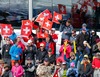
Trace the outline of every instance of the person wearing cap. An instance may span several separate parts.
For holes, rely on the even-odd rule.
[[[55,35],[55,28],[52,28],[51,31],[50,35],[51,35],[53,40],[55,41],[53,42],[57,42],[58,41],[58,37],[56,33]]]
[[[79,75],[82,77],[92,77],[92,71],[93,73],[92,65],[89,60],[88,55],[84,55],[84,57],[80,65],[79,70]]]
[[[28,57],[29,58],[31,59],[29,60],[32,60],[34,64],[35,60],[35,55],[37,50],[36,46],[32,44],[32,40],[28,40],[27,44],[28,42],[28,44],[25,48],[24,52],[25,56],[25,64],[27,64]]]
[[[89,40],[90,40],[89,34],[87,34],[86,29],[82,29],[82,32],[81,33],[77,35],[76,41],[77,47],[81,47],[79,48],[83,49],[83,41],[87,40],[85,41],[90,42]]]
[[[100,52],[97,52],[96,55],[98,55],[94,58],[92,62],[92,66],[94,70],[93,77],[100,77]]]
[[[56,58],[54,54],[52,54],[52,49],[50,47],[47,52],[49,53],[44,57],[47,58],[48,58],[50,62],[50,64],[55,64],[55,60]]]
[[[3,77],[13,77],[12,74],[12,73],[8,64],[4,64],[4,72],[2,76]]]
[[[69,19],[65,22],[67,23],[61,24],[61,25],[59,29],[61,33],[62,31],[62,40],[65,39],[69,39],[71,35],[72,29],[73,31],[73,26],[71,24],[71,20]]]
[[[62,62],[61,69],[60,74],[61,72],[61,77],[66,77],[67,70],[67,66],[66,62]]]
[[[75,68],[75,63],[73,61],[70,65],[70,69],[69,67],[66,74],[67,77],[78,77],[78,70],[79,69]]]
[[[15,60],[18,60],[20,63],[20,57],[22,53],[22,49],[20,43],[19,45],[16,39],[14,46],[13,44],[11,47],[9,53],[11,56],[11,65],[14,66],[15,62]]]
[[[53,66],[50,66],[50,63],[48,58],[45,58],[43,63],[38,65],[37,70],[36,68],[36,73],[38,76],[39,77],[52,77],[52,71],[51,73]]]
[[[37,50],[36,55],[36,63],[43,63],[43,61],[45,57],[47,54],[47,50],[45,49],[45,45],[42,41],[40,44],[40,48]]]
[[[2,58],[4,61],[6,63],[10,65],[11,63],[11,57],[9,53],[10,49],[12,45],[10,43],[10,38],[7,38],[6,42],[7,43],[3,45],[2,50]]]
[[[96,43],[96,39],[99,39],[99,37],[96,32],[95,30],[91,30],[91,35],[90,33],[91,38],[90,36],[91,42],[91,46],[93,47]]]

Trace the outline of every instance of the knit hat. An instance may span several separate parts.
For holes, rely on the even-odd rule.
[[[73,61],[71,64],[70,62],[70,67],[75,67],[75,63]]]

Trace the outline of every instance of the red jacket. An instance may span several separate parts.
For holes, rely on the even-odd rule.
[[[92,67],[95,68],[100,68],[100,59],[96,58],[94,58],[92,62]]]
[[[55,42],[50,42],[49,44],[49,48],[53,49],[52,50],[52,54],[55,54],[55,44],[56,46]],[[46,42],[44,42],[45,44],[46,46]]]

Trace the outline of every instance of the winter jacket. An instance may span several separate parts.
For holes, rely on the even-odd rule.
[[[55,43],[54,42],[50,42],[48,43],[44,42],[46,46],[45,47],[46,51],[47,49],[47,52],[50,47],[52,50],[52,54],[55,54]]]
[[[70,54],[71,50],[72,50],[70,45],[69,45],[67,46],[66,47],[66,57],[69,58],[70,56]],[[60,56],[64,57],[64,46],[63,44],[60,48],[59,53],[60,51]]]
[[[12,75],[16,77],[22,77],[24,73],[24,70],[22,66],[20,65],[18,66],[13,66],[11,70],[12,71]]]
[[[77,36],[76,42],[77,46],[83,47],[83,41],[85,41],[89,42],[89,38],[90,39],[88,34],[87,33],[85,34],[82,33],[78,35]]]
[[[36,53],[36,60],[38,60],[42,62],[43,62],[46,55],[47,55],[47,51],[44,49],[42,52],[39,48]]]
[[[6,70],[2,76],[3,77],[13,77],[12,74],[13,73],[9,70],[7,70],[7,72]]]
[[[70,67],[67,71],[66,76],[69,77],[78,77],[78,72],[77,68],[72,68]]]
[[[35,71],[34,73],[35,69],[35,66],[32,64],[28,65],[26,65],[25,73],[25,77],[35,77]]]
[[[72,25],[68,26],[62,25],[60,27],[60,32],[63,32],[62,35],[62,39],[69,39],[71,35],[71,33],[73,29]],[[66,35],[64,32],[67,32]]]
[[[45,66],[44,64],[40,64],[40,66],[39,64],[36,70],[36,74],[40,77],[52,77],[51,70],[52,70],[52,66]]]
[[[45,58],[48,58],[50,63],[52,64],[55,63],[55,58],[56,60],[55,55],[51,55],[49,58],[49,55],[46,55]]]
[[[32,61],[34,58],[34,56],[36,52],[36,47],[33,45],[29,46],[27,46],[27,50],[26,48],[24,52],[25,54],[25,59],[27,60],[29,57]]]
[[[20,56],[22,53],[22,49],[16,46],[18,45],[14,44],[11,48],[9,54],[11,55],[11,59],[14,60],[20,60]],[[18,57],[15,56],[18,55]]]
[[[9,53],[10,47],[11,49],[11,44],[4,44],[2,50],[2,58],[9,58],[10,60],[11,57]]]
[[[86,66],[86,70],[84,72],[84,64],[81,64],[79,69],[79,73],[82,77],[87,76],[85,77],[90,77],[93,71],[91,63],[88,63]]]

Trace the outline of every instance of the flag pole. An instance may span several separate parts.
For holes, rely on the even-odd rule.
[[[28,9],[29,13],[29,20],[32,20],[33,14],[33,0],[29,0],[29,4],[28,2],[29,6],[29,11]]]

